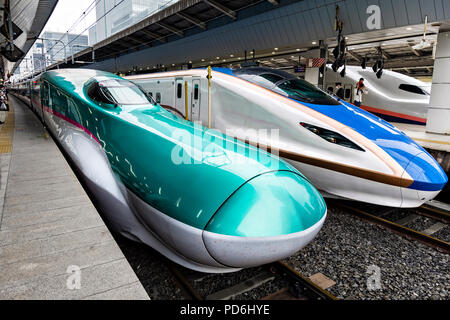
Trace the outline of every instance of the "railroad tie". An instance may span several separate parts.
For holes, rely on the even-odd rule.
[[[427,235],[432,235],[437,232],[441,230],[447,226],[447,225],[441,222],[438,222],[421,232]]]
[[[262,285],[267,282],[272,281],[276,277],[272,274],[266,273],[262,273],[254,277],[236,285],[232,287],[221,290],[211,294],[205,298],[208,300],[228,300],[240,294],[244,293]]]

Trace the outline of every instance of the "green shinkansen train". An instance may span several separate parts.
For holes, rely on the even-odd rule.
[[[127,238],[147,244],[175,262],[192,269],[205,272],[228,272],[272,262],[292,255],[311,241],[317,235],[326,217],[326,205],[321,195],[309,181],[292,166],[275,156],[226,135],[173,115],[160,106],[138,86],[129,81],[110,73],[85,69],[63,69],[44,73],[38,77],[11,87],[14,93],[29,104],[60,145],[70,157],[99,206],[110,227]]]

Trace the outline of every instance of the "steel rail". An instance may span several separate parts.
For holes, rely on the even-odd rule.
[[[305,298],[313,300],[339,300],[329,292],[319,287],[309,279],[282,261],[278,261],[266,265],[270,272],[279,274],[281,277],[286,278],[289,283],[292,290],[285,288],[282,291],[290,292],[288,296],[294,299]],[[196,301],[201,301],[205,300],[192,285],[188,279],[183,274],[173,262],[167,260],[166,265],[178,286],[182,291],[183,295],[187,298]],[[277,294],[277,292],[268,295],[261,300],[264,300]]]
[[[196,291],[186,278],[177,268],[174,264],[174,263],[168,260],[167,259],[166,265],[174,277],[179,287],[187,298],[189,298],[193,300],[200,301],[204,300],[202,296]]]
[[[442,209],[436,208],[425,204],[418,208],[417,213],[435,220],[442,222],[446,224],[450,224],[450,213]]]
[[[301,292],[304,294],[310,299],[319,300],[339,300],[339,299],[317,285],[308,278],[303,275],[297,271],[287,264],[281,261],[278,261],[272,264],[274,268],[283,273],[293,282],[295,288],[299,288],[300,285],[306,292]]]
[[[402,225],[379,217],[359,209],[354,208],[350,206],[334,201],[329,201],[335,206],[345,210],[347,212],[354,215],[391,230],[401,235],[421,242],[429,246],[437,249],[447,254],[450,254],[450,243],[425,234],[421,232],[408,228]]]

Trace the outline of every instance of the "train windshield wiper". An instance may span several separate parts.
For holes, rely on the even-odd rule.
[[[111,101],[114,105],[116,108],[119,104],[109,91],[104,87],[100,87],[100,91],[105,98],[109,101]]]

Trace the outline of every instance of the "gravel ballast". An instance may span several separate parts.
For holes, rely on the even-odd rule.
[[[150,247],[146,245],[129,240],[119,235],[114,235],[115,239],[143,286],[151,300],[181,300],[185,299],[180,289],[174,280],[166,265],[167,259]]]
[[[315,240],[297,254],[289,258],[285,261],[307,276],[320,272],[337,283],[328,289],[332,294],[342,299],[449,299],[450,275],[449,256],[415,241],[406,239],[390,231],[348,214],[339,209],[329,206],[327,220]],[[375,279],[375,272],[379,268],[380,274],[379,283]]]
[[[449,299],[450,275],[449,256],[413,240],[406,239],[401,236],[353,216],[331,205],[328,208],[328,216],[319,234],[311,243],[296,254],[284,261],[306,276],[311,276],[319,272],[337,283],[327,290],[341,299]],[[162,300],[185,299],[167,267],[165,258],[149,247],[117,236],[118,243],[151,299]],[[193,286],[203,297],[251,278],[263,271],[262,267],[246,269],[235,273],[221,274],[203,274],[179,267],[182,272],[191,282]],[[259,299],[276,291],[284,285],[278,281],[273,281],[253,290],[237,296],[233,299],[253,300]],[[375,274],[378,269],[380,275],[378,283]],[[446,227],[441,233],[448,232]]]

